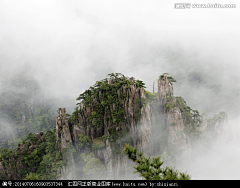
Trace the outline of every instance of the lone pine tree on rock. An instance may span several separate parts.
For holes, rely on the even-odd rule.
[[[174,167],[169,167],[161,168],[163,161],[161,161],[160,157],[150,158],[150,155],[148,158],[144,156],[144,152],[138,152],[137,147],[134,148],[126,144],[125,148],[124,148],[123,152],[128,155],[128,158],[133,160],[133,161],[137,163],[137,167],[133,168],[137,170],[133,173],[135,173],[139,172],[141,177],[142,177],[147,180],[190,180],[191,176],[185,173],[182,173],[174,169]]]

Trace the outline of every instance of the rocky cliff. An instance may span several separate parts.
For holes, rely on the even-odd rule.
[[[158,85],[158,96],[157,94],[158,103],[160,110],[160,114],[163,118],[164,124],[168,132],[168,147],[174,148],[175,152],[177,149],[180,154],[181,152],[182,158],[188,159],[189,157],[188,152],[189,154],[189,148],[190,146],[186,135],[184,132],[184,123],[183,119],[182,114],[179,107],[176,105],[172,105],[176,103],[176,99],[173,95],[173,87],[172,83],[168,80],[168,78],[167,74],[164,74],[160,80],[159,78]]]
[[[90,104],[82,103],[78,114],[77,121],[69,123],[66,119],[66,114],[65,109],[61,109],[59,118],[57,116],[56,133],[57,140],[62,142],[58,145],[59,151],[63,152],[65,148],[73,146],[79,154],[84,151],[79,146],[80,142],[78,138],[79,134],[87,135],[91,139],[92,145],[91,149],[95,154],[97,158],[101,159],[106,168],[108,175],[107,177],[111,179],[121,179],[124,175],[127,179],[128,174],[132,174],[132,168],[130,171],[127,156],[121,155],[121,150],[123,149],[125,142],[138,147],[140,150],[144,150],[151,153],[151,149],[148,145],[150,139],[153,114],[150,105],[146,101],[143,87],[139,87],[139,83],[134,80],[134,77],[127,80],[123,77],[121,77],[117,80],[110,77],[107,89],[98,90],[94,95],[91,95]],[[104,145],[101,149],[94,147],[94,142],[100,138],[105,137]],[[73,155],[68,156],[72,164],[74,164]],[[61,170],[62,178],[64,177],[64,170]]]
[[[177,106],[169,109],[168,105],[177,102],[173,95],[173,88],[172,84],[168,79],[166,74],[164,77],[158,81],[158,89],[157,100],[155,99],[153,104],[146,98],[144,88],[139,86],[133,77],[128,80],[118,88],[113,84],[118,84],[124,81],[124,76],[117,79],[109,78],[108,87],[112,88],[116,87],[117,89],[112,92],[112,97],[116,99],[107,104],[105,100],[106,96],[107,90],[99,90],[95,95],[91,95],[91,103],[87,104],[83,102],[78,113],[77,121],[69,124],[66,120],[65,109],[61,110],[60,115],[57,119],[57,134],[58,140],[62,140],[62,144],[58,146],[61,152],[66,146],[66,139],[73,138],[68,143],[73,145],[79,153],[84,152],[78,146],[79,144],[78,135],[81,134],[87,135],[94,144],[94,140],[105,136],[106,138],[104,147],[99,150],[94,149],[93,144],[91,149],[95,153],[96,157],[100,158],[105,166],[108,173],[108,178],[113,179],[117,179],[126,178],[132,174],[132,166],[129,170],[129,161],[126,156],[122,156],[119,152],[116,156],[115,150],[121,151],[125,143],[129,143],[133,146],[137,146],[139,150],[144,150],[146,154],[158,154],[164,152],[166,147],[176,151],[184,157],[188,158],[189,146],[186,134],[183,132],[184,125],[180,110]],[[122,120],[116,123],[116,114],[122,114]],[[72,155],[70,157],[73,165]],[[163,130],[166,135],[162,135]],[[97,126],[93,125],[97,122]],[[62,178],[65,176],[62,173]]]
[[[226,117],[216,120],[211,120],[207,121],[205,117],[201,117],[196,110],[192,110],[181,97],[173,97],[173,85],[174,79],[166,74],[160,76],[158,82],[158,92],[155,94],[145,91],[143,82],[132,77],[128,78],[120,74],[111,74],[110,78],[98,82],[83,93],[78,98],[78,105],[72,115],[67,114],[65,108],[61,109],[56,119],[56,127],[55,134],[56,150],[53,155],[56,160],[50,165],[54,165],[58,179],[78,179],[87,178],[93,175],[93,178],[97,178],[96,173],[100,173],[107,172],[98,178],[117,179],[132,179],[134,169],[132,168],[133,164],[122,152],[126,143],[133,146],[137,146],[139,150],[143,150],[146,154],[157,155],[162,155],[164,160],[181,162],[183,160],[191,160],[192,140],[207,131],[208,128],[213,130],[211,134],[221,135],[222,128],[226,122]],[[0,170],[3,178],[8,179],[22,179],[24,172],[18,173],[24,170],[30,172],[37,172],[33,167],[34,165],[25,161],[31,156],[43,155],[39,148],[49,148],[43,144],[46,140],[42,132],[32,137],[29,141],[19,144],[18,149],[10,156],[5,155],[0,158]],[[42,161],[45,157],[40,157],[41,167],[43,165]],[[37,168],[40,164],[34,164]],[[90,166],[94,170],[89,170]],[[33,155],[34,152],[38,154]]]

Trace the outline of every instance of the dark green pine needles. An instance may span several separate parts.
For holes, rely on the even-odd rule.
[[[137,170],[133,173],[135,173],[139,172],[141,177],[142,177],[146,180],[190,180],[191,177],[188,174],[179,172],[173,167],[169,167],[161,168],[163,161],[161,161],[160,157],[150,158],[150,155],[148,158],[144,156],[144,152],[139,152],[137,151],[137,147],[134,148],[126,144],[126,145],[123,152],[128,155],[129,159],[131,159],[135,162],[137,163],[137,167],[133,168]]]

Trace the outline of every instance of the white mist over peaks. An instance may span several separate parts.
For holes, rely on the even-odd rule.
[[[148,90],[152,91],[151,83],[164,73],[168,73],[178,81],[174,85],[174,95],[183,97],[191,108],[207,114],[208,118],[220,111],[228,112],[228,117],[239,118],[240,86],[240,67],[239,59],[240,36],[238,1],[217,1],[223,4],[229,3],[236,4],[236,8],[175,9],[174,5],[178,1],[170,1],[164,2],[155,0],[151,1],[136,0],[128,1],[124,0],[118,1],[105,0],[99,1],[75,0],[71,1],[43,0],[20,1],[16,0],[1,0],[0,7],[0,93],[4,92],[1,86],[6,77],[10,78],[25,70],[30,77],[37,80],[45,94],[59,102],[59,107],[66,107],[68,113],[72,112],[76,103],[76,97],[91,86],[97,81],[104,79],[110,73],[121,73],[127,76],[132,76],[145,82]],[[238,156],[240,150],[236,146],[228,152],[232,157]],[[209,154],[211,159],[217,159],[223,153],[216,151]],[[217,3],[211,0],[194,1],[190,3]],[[229,168],[232,161],[231,157],[223,161]],[[234,125],[239,129],[239,120],[235,120]],[[208,167],[208,163],[200,164],[201,168]],[[201,173],[203,179],[208,177]]]
[[[231,133],[223,138],[214,138],[208,145],[202,146],[201,142],[206,142],[206,140],[200,141],[200,145],[195,143],[196,148],[193,148],[192,153],[192,160],[182,164],[175,164],[177,169],[183,171],[187,171],[188,174],[190,174],[192,179],[197,180],[238,180],[240,179],[239,172],[240,165],[239,160],[240,152],[239,148],[240,142],[239,136],[240,130],[239,126],[240,124],[240,119],[236,118],[231,121],[226,125],[229,129],[225,130]],[[225,134],[225,132],[222,133]]]

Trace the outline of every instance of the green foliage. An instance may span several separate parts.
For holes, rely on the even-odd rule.
[[[76,153],[76,150],[73,145],[68,142],[70,141],[66,140],[68,143],[67,144],[67,148],[65,148],[63,152],[65,156],[67,156],[72,153],[72,154]]]
[[[0,134],[0,148],[7,148],[16,149],[18,143],[22,140],[31,132],[36,133],[41,131],[45,131],[51,129],[54,123],[55,119],[52,102],[47,99],[44,95],[38,84],[35,80],[28,78],[24,72],[23,72],[10,79],[1,78],[1,87],[2,91],[0,94],[0,109],[1,113],[0,118],[1,119],[0,126],[1,131]],[[9,127],[9,129],[4,129],[5,125]]]
[[[219,114],[214,114],[213,117],[208,119],[207,122],[208,125],[207,130],[211,132],[214,131],[216,123],[219,122],[220,124],[223,120],[227,119],[227,113],[222,111],[222,112],[217,113]]]
[[[100,160],[101,159],[96,158],[93,153],[85,154],[87,153],[81,153],[80,156],[82,158],[84,165],[83,170],[84,174],[87,178],[88,179],[98,179],[106,175],[106,170],[104,166]]]
[[[176,103],[172,103],[174,102],[167,104],[166,106],[169,110],[175,107],[176,107]]]
[[[95,127],[98,127],[103,126],[103,122],[104,108],[101,103],[97,104],[95,107],[95,111],[92,112],[90,118],[89,117],[90,121],[92,121],[92,125]]]
[[[43,156],[45,153],[45,146],[44,148],[43,143],[40,145],[41,147],[38,145],[37,146],[38,140],[35,135],[34,135],[31,133],[29,133],[27,137],[21,142],[29,146],[32,144],[33,150],[30,154],[28,154],[28,150],[20,153],[18,149],[20,148],[17,148],[17,151],[14,151],[6,149],[2,149],[0,153],[1,159],[2,161],[7,162],[3,164],[9,165],[10,162],[12,166],[15,163],[12,163],[20,157],[18,156],[22,156],[23,158],[22,163],[25,167],[23,171],[19,172],[24,175],[25,174],[29,171],[32,171],[38,167],[41,160],[42,160]]]
[[[173,77],[169,76],[167,76],[168,81],[172,84],[172,82],[177,82]],[[159,76],[159,80],[163,80],[164,79],[164,75],[167,74],[165,75],[169,75],[169,73],[164,73],[163,74]]]
[[[214,114],[213,117],[208,119],[208,123],[212,123],[210,124],[215,123],[218,121],[220,122],[226,119],[227,117],[227,113],[223,111],[221,112],[218,113],[220,114]]]
[[[34,143],[38,141],[37,136],[36,138],[36,134],[35,136],[34,134],[30,132],[27,136],[22,142],[23,143],[25,143],[29,145],[30,144],[30,140],[31,141]]]
[[[93,115],[91,116],[95,116],[96,114],[96,112],[94,110],[91,114]]]
[[[188,135],[195,136],[200,136],[201,134],[201,132],[200,131],[196,129],[196,125],[197,127],[201,122],[200,117],[201,117],[198,111],[197,110],[193,110],[188,106],[187,105],[185,100],[181,97],[175,97],[176,101],[176,103],[175,105],[180,109],[182,116],[182,120],[183,118],[185,128],[184,130]]]
[[[16,160],[23,159],[20,161],[23,167],[17,172],[22,175],[25,179],[34,180],[36,176],[40,180],[45,180],[56,179],[57,175],[57,170],[64,165],[61,154],[58,150],[56,143],[55,133],[56,129],[52,131],[48,131],[43,135],[42,135],[41,139],[37,139],[36,135],[29,133],[28,136],[20,143],[29,146],[27,147],[32,146],[32,152],[29,153],[30,147],[24,151],[20,150],[20,144],[15,151],[10,150],[6,148],[2,148],[0,151],[0,160],[5,168],[7,166],[11,168],[16,165]]]
[[[60,112],[62,109],[63,108],[58,108],[57,112],[60,117]]]
[[[133,168],[136,170],[135,173],[140,173],[140,176],[147,180],[190,180],[191,177],[188,174],[179,172],[173,167],[168,167],[162,168],[163,162],[160,156],[158,157],[153,158],[147,157],[144,156],[144,152],[138,152],[137,147],[133,148],[130,145],[129,147],[126,143],[126,146],[123,151],[123,152],[129,156],[127,157],[137,163],[137,166]]]
[[[117,126],[120,122],[125,122],[124,106],[118,99],[125,100],[129,94],[129,88],[133,85],[139,88],[145,88],[145,84],[139,80],[133,81],[134,77],[132,80],[119,73],[113,74],[113,73],[108,75],[108,78],[96,82],[96,84],[91,87],[87,90],[78,96],[77,101],[78,101],[77,106],[78,105],[73,113],[67,120],[72,124],[78,123],[79,114],[83,116],[83,108],[87,107],[91,107],[91,113],[86,122],[80,122],[84,127],[88,126],[99,127],[103,126],[104,118],[105,117],[107,121],[112,123]],[[105,135],[101,138],[94,139],[93,143],[86,135],[79,135],[79,140],[77,144],[81,148],[87,150],[91,149],[91,145],[95,150],[105,147],[105,140],[109,139],[112,149],[112,155],[120,154],[119,148],[122,143],[131,139],[123,135],[126,135],[126,130],[124,131],[120,130],[116,131],[116,127],[111,127],[107,130],[109,131],[109,136]],[[140,100],[134,105],[138,107],[135,110],[134,118],[137,122],[140,117],[140,109],[141,105],[147,104],[147,98],[144,102]],[[126,86],[127,93],[119,95],[118,90],[123,88],[121,87]],[[111,84],[109,84],[109,79],[111,79]],[[114,110],[109,111],[113,108]]]
[[[58,177],[57,172],[57,170],[61,168],[64,164],[63,160],[61,159],[55,158],[57,157],[53,154],[49,153],[45,155],[44,155],[43,159],[40,164],[39,168],[37,170],[38,173],[40,173],[40,179],[43,180],[53,180],[57,178]]]
[[[44,135],[46,140],[45,146],[42,146],[42,148],[45,147],[45,152],[47,153],[43,156],[39,166],[36,171],[40,176],[40,178],[38,179],[45,180],[52,180],[57,178],[57,170],[61,168],[64,164],[63,159],[62,161],[62,156],[58,150],[56,143],[55,130],[53,131],[46,131],[48,132]],[[39,149],[41,146],[40,144],[40,146]]]
[[[54,179],[57,178],[57,172],[62,166],[66,164],[61,153],[59,152],[56,144],[55,131],[47,131],[42,140],[38,140],[36,136],[30,132],[34,133],[49,129],[55,121],[53,114],[49,107],[36,106],[30,111],[28,106],[29,102],[26,98],[31,98],[30,94],[23,100],[19,98],[13,93],[13,97],[9,97],[5,94],[0,96],[0,110],[6,112],[4,118],[11,116],[14,123],[19,124],[23,121],[23,116],[27,116],[22,125],[17,127],[18,133],[22,136],[15,140],[9,140],[7,146],[15,145],[21,141],[30,147],[32,142],[34,146],[31,154],[26,151],[20,154],[19,150],[15,153],[10,149],[1,149],[0,156],[4,168],[11,163],[13,158],[17,159],[22,156],[23,158],[22,163],[25,168],[21,169],[20,172],[24,177],[34,179],[36,177],[42,180]],[[119,73],[107,75],[112,79],[113,83],[109,84],[107,78],[98,82],[76,98],[79,102],[72,115],[66,114],[70,124],[78,123],[79,115],[82,114],[81,104],[85,104],[85,106],[91,106],[92,111],[89,120],[93,127],[99,127],[103,125],[103,118],[106,114],[107,120],[115,124],[116,126],[108,128],[109,133],[109,137],[105,135],[101,137],[97,138],[92,141],[87,135],[79,134],[77,145],[86,151],[80,157],[84,164],[83,170],[85,174],[95,179],[96,175],[105,170],[100,160],[94,157],[93,153],[88,153],[92,146],[95,150],[104,148],[106,139],[109,139],[112,149],[114,155],[120,155],[121,144],[130,143],[131,137],[127,134],[127,130],[116,130],[118,123],[125,121],[123,106],[118,99],[125,100],[129,93],[128,88],[135,84],[139,88],[145,87],[143,82],[139,80],[131,82],[123,75]],[[170,179],[187,177],[167,167],[156,174],[159,170],[157,165],[161,164],[160,158],[156,159],[145,158],[143,154],[134,151],[128,148],[127,152],[133,151],[134,159],[140,166],[135,168],[139,172],[143,174],[142,176],[147,179],[151,178]],[[200,116],[197,110],[192,110],[181,97],[176,97],[176,103],[166,105],[169,109],[176,106],[180,108],[185,125],[185,130],[190,134],[198,134],[194,125],[198,125]],[[140,109],[141,105],[145,105],[149,102],[156,100],[157,95],[145,90],[146,99],[139,99],[139,103],[138,107],[135,111],[134,117],[137,121],[140,116]],[[118,96],[117,91],[123,86],[127,86],[127,94]],[[69,152],[76,153],[75,149],[71,145]],[[168,76],[168,79],[171,83],[176,81],[173,78]],[[154,175],[148,175],[145,170],[150,170]],[[166,158],[172,153],[164,151]],[[9,99],[9,105],[3,101]],[[115,107],[111,114],[109,109]],[[61,107],[56,111],[60,114]],[[168,97],[168,102],[174,98]],[[150,165],[149,169],[145,164]],[[124,77],[121,80],[119,76]],[[213,120],[208,120],[214,122],[216,118]],[[97,101],[93,104],[93,100]],[[45,138],[46,142],[42,142]],[[163,74],[160,78],[163,79]],[[16,111],[11,108],[16,108]],[[30,173],[28,177],[27,173]]]
[[[147,99],[148,102],[150,102],[157,99],[157,92],[153,93],[148,91],[149,90],[145,90],[145,95]]]
[[[102,138],[104,142],[109,138],[108,136],[104,135],[103,134]]]
[[[26,170],[29,171],[33,169],[33,168],[36,169],[37,169],[37,166],[38,168],[40,162],[42,161],[44,154],[45,153],[41,153],[38,149],[39,148],[37,148],[33,150],[30,154],[25,156],[24,158],[24,162],[27,167]]]
[[[87,90],[78,96],[77,101],[79,101],[77,104],[80,108],[75,109],[75,110],[72,115],[69,119],[70,119],[72,123],[77,120],[78,114],[79,113],[81,114],[81,104],[85,104],[85,106],[96,105],[92,107],[94,108],[94,110],[89,118],[89,121],[92,122],[92,126],[94,127],[98,127],[103,126],[103,119],[104,113],[107,117],[109,119],[107,120],[112,122],[117,125],[120,122],[125,121],[123,109],[123,105],[119,103],[119,97],[124,100],[127,96],[125,95],[118,96],[117,90],[118,91],[124,85],[128,87],[129,89],[130,85],[136,84],[137,87],[145,87],[145,85],[142,81],[138,80],[134,81],[135,82],[130,82],[128,77],[126,77],[120,73],[110,73],[112,74],[108,74],[108,78],[96,82],[95,85],[91,87]],[[115,109],[111,114],[110,111],[110,106],[112,106],[115,105]],[[113,83],[109,84],[107,79],[111,79]],[[97,104],[92,104],[94,98],[97,102]],[[101,101],[99,94],[101,91]]]
[[[123,143],[127,141],[128,139],[129,141],[128,133],[125,129],[124,131],[122,130],[117,131],[116,128],[112,127],[108,127],[109,135],[110,135],[109,138],[110,142],[116,144]]]
[[[79,107],[76,107],[74,111],[71,116],[68,117],[68,122],[71,124],[77,124],[78,122],[78,118],[79,118],[78,114],[82,112],[81,111]]]
[[[9,165],[10,162],[13,154],[13,151],[10,149],[6,148],[2,148],[0,151],[0,160],[1,158],[0,162],[1,161],[4,168],[6,168],[6,165]]]
[[[105,147],[105,145],[104,141],[102,137],[98,137],[98,138],[93,139],[93,148],[96,150],[100,149],[104,147]]]
[[[38,175],[34,173],[30,173],[29,175],[27,174],[25,178],[22,180],[38,180],[39,179],[39,175]]]
[[[82,148],[86,150],[90,150],[91,149],[92,141],[87,135],[79,134],[78,137],[78,145],[81,149]]]

